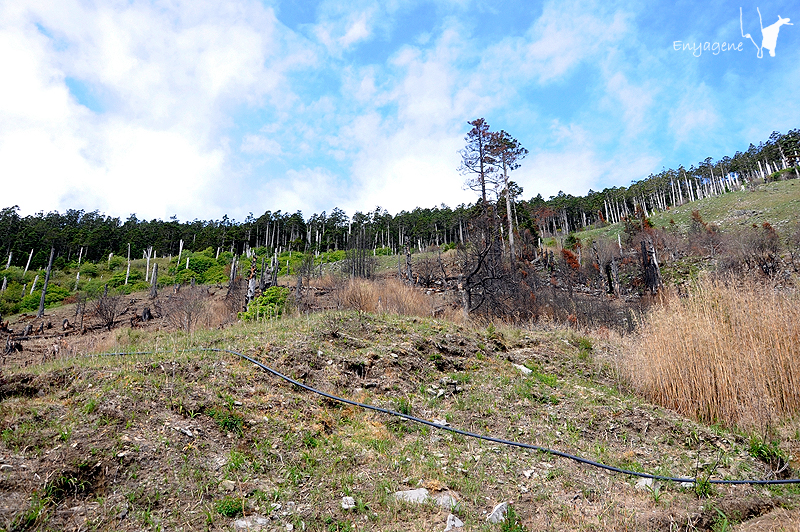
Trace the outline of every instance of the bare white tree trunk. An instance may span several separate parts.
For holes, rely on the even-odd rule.
[[[152,246],[149,246],[146,253],[146,276],[145,281],[146,283],[149,279],[149,273],[150,269],[149,266],[152,253]]]
[[[37,274],[34,279],[29,295],[33,293],[35,289],[36,285],[38,281],[39,275]]]
[[[151,284],[150,295],[151,299],[155,299],[157,296],[157,284],[158,264],[154,263],[151,279]]]
[[[82,252],[83,248],[81,246],[79,253],[79,257],[77,265],[78,270],[76,274],[76,279],[74,291],[78,291],[78,285],[80,277],[80,265],[82,257]]]
[[[129,276],[130,272],[130,253],[131,245],[129,242],[128,246],[127,263],[127,268],[125,280],[125,285],[129,284],[128,283]]]
[[[25,269],[23,273],[23,281],[24,283],[24,278],[29,268],[33,253],[33,251],[35,250],[31,249],[28,260],[27,261]]]

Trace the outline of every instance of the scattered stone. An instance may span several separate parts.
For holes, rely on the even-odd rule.
[[[234,482],[230,480],[224,480],[220,482],[219,486],[221,490],[229,492],[233,491],[235,488],[235,482]]]
[[[350,510],[354,508],[355,508],[355,502],[354,498],[349,496],[344,496],[346,497],[343,497],[341,502],[341,506],[343,510]]]
[[[448,426],[449,424],[446,420],[442,419],[433,419],[432,422],[433,424],[441,426]]]
[[[434,502],[439,506],[445,509],[452,510],[457,507],[458,503],[456,499],[452,495],[447,493],[444,493],[433,497]]]
[[[642,478],[635,484],[635,489],[640,490],[648,490],[648,491],[653,489],[654,481],[652,478]]]
[[[193,437],[193,435],[191,431],[185,428],[184,428],[173,426],[172,428],[177,431],[189,437]]]
[[[239,531],[260,531],[266,528],[270,522],[269,519],[260,516],[254,515],[240,519],[234,520],[234,530]]]
[[[690,482],[681,482],[680,485],[683,488],[694,488],[695,484],[696,483]]]
[[[13,469],[13,465],[9,464],[4,464],[0,465],[0,471]]]
[[[517,364],[511,364],[524,375],[530,375],[533,371],[525,366]]]
[[[285,529],[289,532],[293,531],[294,529],[294,525],[290,523],[287,523],[285,527]]]
[[[464,524],[458,517],[452,514],[449,514],[447,519],[446,526],[444,532],[448,532],[456,528],[463,528]]]
[[[494,507],[491,513],[487,517],[487,522],[492,523],[500,523],[505,521],[506,516],[508,508],[508,502],[503,502]]]
[[[533,478],[537,478],[538,476],[535,472],[535,470],[534,469],[530,469],[528,470],[524,470],[523,473],[524,477],[529,479],[530,478],[533,476]]]
[[[396,500],[422,504],[426,502],[429,497],[427,489],[423,488],[417,488],[419,489],[401,491],[395,492],[393,496]]]

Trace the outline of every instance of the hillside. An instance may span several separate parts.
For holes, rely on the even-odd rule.
[[[769,466],[751,456],[746,435],[703,425],[647,403],[629,393],[615,370],[621,362],[618,340],[586,337],[562,328],[484,328],[428,319],[343,312],[329,312],[193,333],[120,329],[107,340],[106,351],[148,352],[139,355],[59,358],[43,365],[20,367],[6,360],[0,392],[0,527],[6,530],[231,530],[242,516],[264,518],[264,530],[444,530],[450,511],[433,503],[417,504],[395,500],[394,492],[425,487],[433,497],[448,494],[458,503],[453,511],[469,530],[727,530],[729,525],[754,518],[787,524],[797,521],[797,488],[700,485],[696,488],[661,482],[650,488],[636,486],[637,480],[545,454],[472,439],[331,401],[288,384],[227,353],[192,350],[201,347],[225,348],[245,353],[302,382],[326,392],[487,435],[554,448],[619,467],[665,475],[723,478],[764,478]],[[510,501],[517,521],[487,525],[486,515],[501,501]],[[342,500],[352,496],[354,508],[344,510]]]
[[[684,233],[689,229],[692,211],[697,210],[706,222],[715,224],[724,231],[731,231],[754,224],[760,225],[767,222],[779,229],[787,228],[800,217],[800,180],[791,180],[779,181],[754,186],[753,190],[729,192],[718,196],[712,196],[663,211],[654,213],[650,218],[654,226],[659,228],[671,226],[673,220],[678,230]],[[611,224],[599,229],[589,229],[576,233],[581,238],[616,237],[622,230],[621,224]]]

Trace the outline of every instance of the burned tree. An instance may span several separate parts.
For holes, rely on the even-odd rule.
[[[121,311],[121,297],[118,295],[109,294],[108,285],[106,285],[102,296],[96,301],[95,310],[95,314],[101,321],[106,329],[110,331],[112,329],[116,319]]]
[[[469,188],[481,194],[481,200],[485,209],[487,201],[487,184],[490,183],[496,173],[495,162],[491,149],[493,136],[489,129],[489,125],[482,117],[467,123],[473,127],[465,138],[466,146],[459,152],[462,159],[459,171],[462,175],[470,175],[465,184]]]
[[[527,155],[528,150],[521,146],[518,141],[502,129],[499,133],[492,133],[490,138],[491,142],[489,151],[492,158],[502,171],[507,215],[509,247],[512,262],[516,257],[514,241],[514,232],[512,210],[512,205],[513,199],[512,188],[508,178],[508,173],[520,167],[520,161]]]
[[[54,250],[52,246],[50,254],[43,287],[38,311],[37,318],[42,318],[44,315],[45,299],[47,290],[53,262]]]

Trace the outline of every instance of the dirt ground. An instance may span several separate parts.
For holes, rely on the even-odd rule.
[[[12,340],[23,347],[4,356],[0,384],[0,530],[231,530],[234,522],[221,504],[241,499],[244,514],[268,516],[267,530],[416,530],[443,530],[448,512],[432,505],[415,507],[391,501],[390,492],[423,486],[433,493],[453,494],[468,530],[501,530],[485,523],[485,515],[497,501],[512,501],[524,530],[798,530],[797,490],[722,485],[699,497],[693,488],[661,483],[644,490],[632,479],[549,456],[472,441],[450,433],[417,429],[406,422],[314,397],[225,354],[203,352],[102,360],[84,358],[85,354],[188,342],[177,323],[157,314],[158,303],[144,294],[127,295],[115,325],[109,332],[88,306],[81,330],[72,305],[48,310],[43,321],[21,315],[8,325],[14,331],[42,326],[43,333]],[[196,323],[195,346],[233,347],[313,387],[401,411],[404,404],[423,419],[446,419],[452,426],[564,450],[631,469],[737,478],[770,475],[770,468],[749,456],[743,436],[699,424],[630,396],[608,367],[613,347],[594,337],[594,352],[587,354],[575,332],[559,330],[495,330],[431,319],[328,312],[257,325],[237,325],[224,288],[213,287],[205,294],[208,313]],[[343,512],[339,500],[348,493],[361,502],[353,512]],[[314,305],[331,307],[323,287],[318,289]],[[149,306],[155,318],[145,322],[136,319]],[[518,366],[533,368],[531,376],[521,375]]]

